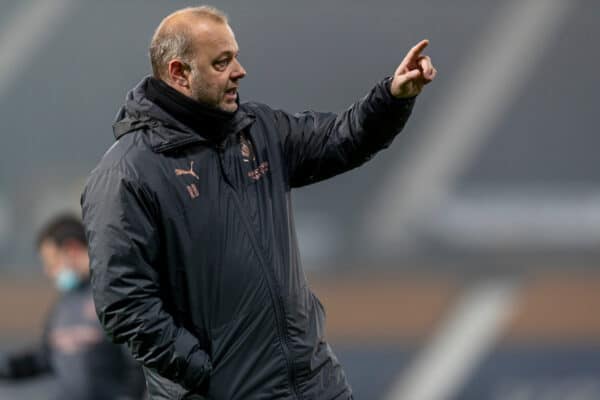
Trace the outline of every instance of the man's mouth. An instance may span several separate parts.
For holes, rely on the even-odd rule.
[[[232,88],[225,91],[226,97],[236,99],[237,97],[237,88]]]

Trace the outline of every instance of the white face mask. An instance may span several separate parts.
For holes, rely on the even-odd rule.
[[[55,285],[57,289],[61,292],[67,292],[72,290],[79,286],[81,279],[77,273],[71,268],[67,266],[63,266],[60,270],[55,279]]]

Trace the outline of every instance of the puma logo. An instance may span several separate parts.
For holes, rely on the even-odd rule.
[[[193,169],[194,161],[190,161],[190,166],[189,170],[181,169],[175,169],[175,173],[177,176],[184,175],[191,175],[197,179],[198,180],[199,180],[199,176],[195,173]]]

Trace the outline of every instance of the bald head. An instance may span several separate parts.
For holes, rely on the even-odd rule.
[[[153,74],[155,78],[166,80],[168,65],[171,60],[175,59],[179,59],[187,64],[191,64],[196,50],[193,38],[195,30],[199,29],[199,23],[204,21],[227,25],[228,21],[227,16],[222,12],[214,7],[206,6],[184,8],[174,12],[163,19],[153,35],[149,51]]]

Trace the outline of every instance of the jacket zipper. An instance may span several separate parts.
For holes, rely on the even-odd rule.
[[[188,138],[184,140],[178,141],[171,143],[163,144],[155,147],[154,150],[159,153],[167,151],[183,146],[194,143],[200,143],[205,142],[207,141],[199,137],[197,138]]]
[[[274,305],[274,309],[277,323],[277,330],[287,366],[288,376],[293,394],[296,399],[303,399],[298,389],[295,374],[295,369],[291,355],[286,325],[284,318],[283,302],[280,297],[281,290],[277,290],[279,287],[270,269],[264,261],[257,240],[242,206],[236,189],[228,177],[225,171],[222,158],[225,146],[222,141],[216,146],[218,153],[219,165],[225,181],[232,193],[242,219],[250,238],[252,245],[266,276],[271,299]]]

